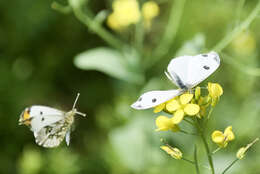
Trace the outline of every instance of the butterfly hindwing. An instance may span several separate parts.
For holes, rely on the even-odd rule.
[[[35,140],[38,145],[49,148],[56,147],[62,142],[66,135],[66,134],[69,130],[71,125],[69,124],[64,120],[61,120],[59,121],[44,127],[39,131],[38,132],[34,132]]]

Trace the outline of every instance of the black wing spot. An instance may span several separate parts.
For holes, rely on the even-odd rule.
[[[142,101],[142,97],[141,96],[138,100],[138,101]]]
[[[154,103],[158,100],[155,98],[153,98],[152,101]]]
[[[46,118],[42,117],[41,121],[44,121],[45,119]]]
[[[40,111],[40,115],[43,115],[43,113],[44,112]]]
[[[208,55],[206,54],[202,54],[203,57],[208,57]]]
[[[210,68],[210,67],[205,65],[202,67],[206,70],[209,70]]]

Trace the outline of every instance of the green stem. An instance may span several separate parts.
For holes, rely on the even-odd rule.
[[[210,106],[210,109],[208,114],[207,119],[209,119],[212,113],[214,107]]]
[[[223,174],[227,172],[239,159],[235,159],[222,173]]]
[[[214,166],[213,161],[209,147],[207,142],[203,131],[200,127],[198,120],[195,118],[196,124],[197,130],[198,128],[199,133],[204,145],[206,152],[208,160],[212,173],[213,174],[215,174]]]
[[[180,159],[191,164],[196,165],[195,162],[190,160],[183,157]],[[210,169],[205,165],[199,164],[197,165],[205,168],[206,169]]]
[[[212,154],[214,154],[220,150],[222,148],[219,147],[213,151]]]
[[[197,174],[200,174],[198,161],[197,156],[197,149],[195,144],[194,153],[194,159],[196,171]]]
[[[109,32],[105,29],[98,23],[94,20],[92,19],[82,11],[81,5],[78,4],[74,1],[76,0],[69,0],[68,2],[72,9],[76,18],[80,21],[92,31],[96,33],[99,36],[106,42],[111,46],[120,50],[123,48],[124,44]]]
[[[248,17],[238,26],[232,31],[223,38],[212,50],[219,52],[225,48],[236,36],[249,27],[249,26],[252,22],[257,16],[259,12],[260,8],[260,0],[254,9]]]
[[[151,59],[149,59],[149,63],[150,62],[148,66],[153,66],[157,61],[161,59],[161,57],[165,55],[169,50],[176,36],[177,32],[179,28],[180,23],[183,12],[184,7],[186,0],[178,0],[173,2],[172,4],[170,14],[166,28],[161,40],[153,55],[154,55],[154,59],[150,63]]]
[[[181,159],[194,165],[195,163],[195,162],[190,160],[183,157]]]
[[[51,5],[51,6],[53,9],[58,11],[64,14],[67,14],[71,12],[71,7],[70,6],[66,6],[54,1]]]

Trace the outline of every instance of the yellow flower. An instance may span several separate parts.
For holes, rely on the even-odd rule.
[[[146,27],[146,28],[150,28],[152,19],[159,15],[159,6],[153,1],[148,1],[144,3],[142,7],[142,14],[144,19],[144,23]]]
[[[183,119],[185,115],[193,116],[197,114],[198,113],[200,109],[199,105],[190,103],[194,95],[189,93],[184,93],[186,94],[183,94],[179,97],[177,97],[171,100],[166,103],[166,110],[170,112],[170,113],[174,113],[174,116],[172,117],[172,121],[175,125],[176,124],[180,123]]]
[[[159,15],[159,8],[157,4],[153,1],[148,1],[144,3],[142,7],[142,14],[145,20],[150,20]]]
[[[220,96],[223,94],[223,90],[221,86],[217,83],[208,83],[208,89],[209,95],[211,98],[212,99],[211,104],[213,107],[217,104],[218,101]]]
[[[158,105],[155,107],[153,112],[156,113],[161,112],[165,107],[165,103],[161,103],[163,104]]]
[[[118,30],[128,26],[132,24],[134,24],[138,23],[141,17],[141,15],[138,2],[136,1],[138,0],[115,0],[112,5],[113,11],[111,15],[109,15],[107,22],[108,26],[115,30]]]
[[[160,148],[170,155],[172,157],[176,159],[181,159],[182,157],[182,153],[178,148],[174,148],[169,146],[160,146]]]
[[[237,158],[241,160],[243,158],[244,158],[245,155],[247,151],[252,145],[258,141],[259,141],[259,138],[256,138],[256,139],[245,147],[241,147],[238,151],[236,155]]]
[[[173,124],[173,123],[170,118],[169,118],[165,116],[159,116],[158,118],[157,116],[156,122],[156,126],[159,127],[155,130],[158,131],[166,131],[170,130],[174,132],[176,132],[180,130],[178,126],[178,125]]]
[[[217,83],[208,83],[208,87],[209,95],[213,98],[218,98],[223,94],[223,90],[221,86]]]
[[[122,26],[120,25],[120,21],[118,21],[118,18],[117,18],[115,13],[114,12],[112,13],[108,16],[107,23],[107,24],[111,29],[116,30],[121,30]]]
[[[222,148],[226,147],[229,144],[227,143],[235,139],[235,136],[232,130],[232,126],[228,126],[225,130],[224,133],[220,131],[217,130],[212,133],[211,138],[212,136],[212,141],[219,145]]]

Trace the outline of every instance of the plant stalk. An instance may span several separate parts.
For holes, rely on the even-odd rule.
[[[68,2],[71,7],[74,14],[76,18],[80,21],[88,28],[92,31],[94,32],[106,42],[111,46],[117,49],[122,50],[122,49],[125,44],[123,43],[114,36],[109,32],[105,29],[98,23],[83,12],[81,5],[75,4],[76,3],[72,0],[69,0]]]
[[[254,9],[250,14],[240,25],[236,27],[228,34],[213,48],[211,49],[217,52],[219,52],[223,50],[236,36],[249,27],[252,22],[258,15],[260,8],[260,1],[258,1],[258,3]]]

